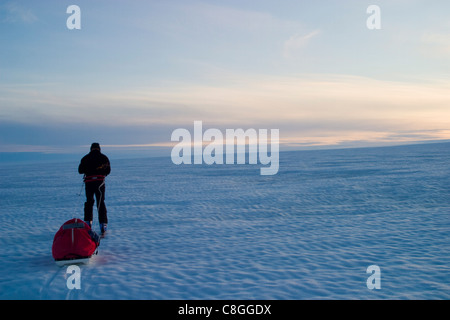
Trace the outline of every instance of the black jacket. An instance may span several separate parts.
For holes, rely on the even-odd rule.
[[[86,176],[90,176],[101,175],[105,176],[109,175],[110,171],[111,171],[110,164],[108,157],[100,152],[99,150],[92,150],[91,152],[83,157],[78,168],[78,172],[81,174],[85,174]]]

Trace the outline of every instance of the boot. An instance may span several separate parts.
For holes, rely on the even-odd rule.
[[[102,235],[106,233],[107,229],[107,224],[105,223],[101,223],[100,225],[101,233]]]

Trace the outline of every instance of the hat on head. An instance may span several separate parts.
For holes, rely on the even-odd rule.
[[[100,151],[101,149],[99,143],[95,143],[97,142],[91,144],[91,146],[90,151],[91,149],[91,151],[96,149]]]

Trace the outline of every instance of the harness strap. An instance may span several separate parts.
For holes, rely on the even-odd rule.
[[[84,182],[102,181],[104,181],[105,177],[104,175],[93,175],[89,176],[85,176],[84,178]]]

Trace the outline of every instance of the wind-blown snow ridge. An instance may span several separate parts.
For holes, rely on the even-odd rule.
[[[37,167],[22,165],[1,165],[0,197],[2,204],[0,210],[0,299],[450,299],[449,217],[450,205],[450,144],[425,145],[383,148],[290,152],[280,153],[280,172],[274,176],[260,176],[258,166],[241,165],[217,166],[174,166],[168,158],[161,158],[112,161],[112,175],[107,179],[106,202],[109,212],[110,230],[90,264],[81,267],[81,290],[68,290],[66,268],[57,267],[51,257],[52,238],[61,224],[73,217],[82,217],[84,194],[78,196],[82,180],[75,171],[78,163],[42,164]],[[381,268],[381,290],[368,290],[366,268],[374,264]]]

